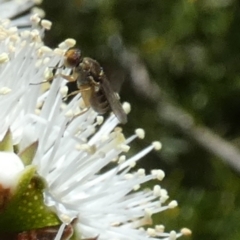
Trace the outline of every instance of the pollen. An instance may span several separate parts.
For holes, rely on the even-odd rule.
[[[162,181],[165,176],[165,175],[164,171],[163,171],[159,169],[157,170],[152,170],[151,173],[153,176],[156,176],[154,177],[160,181]]]
[[[169,208],[174,208],[178,206],[178,205],[177,201],[174,200],[172,201],[168,204]]]
[[[96,121],[98,125],[101,125],[103,123],[104,119],[102,116],[97,116]]]
[[[74,113],[72,109],[71,109],[65,113],[65,116],[70,118],[71,117],[75,116],[74,115]]]
[[[41,18],[37,15],[39,14],[35,14],[33,15],[32,15],[30,19],[32,23],[36,25],[40,23],[39,22],[41,21]]]
[[[1,64],[5,63],[9,61],[9,57],[7,53],[1,53],[0,56],[0,64]]]
[[[12,90],[10,88],[6,87],[2,87],[1,89],[0,87],[0,95],[4,95],[9,94]]]
[[[126,161],[126,156],[125,155],[121,155],[119,158],[118,163],[120,164]]]
[[[161,194],[161,187],[159,185],[155,185],[153,190],[154,196],[159,197]]]
[[[75,46],[76,44],[76,40],[72,38],[69,38],[64,41],[64,42],[66,45],[67,46],[70,48]]]
[[[141,168],[143,169],[139,169],[137,173],[138,173],[139,176],[145,176],[146,172],[145,169]]]
[[[181,228],[181,233],[185,236],[189,236],[193,233],[192,232],[191,230],[187,228],[183,228],[182,230]]]
[[[152,237],[155,237],[156,236],[156,232],[155,229],[151,228],[148,228],[147,231],[148,235]]]
[[[159,150],[162,148],[162,145],[159,141],[155,141],[151,144],[153,144],[154,149],[158,151]]]
[[[145,135],[145,131],[143,129],[139,128],[140,129],[136,129],[135,132],[137,136],[141,139],[144,139]]]
[[[67,86],[63,86],[62,88],[61,86],[60,92],[63,97],[65,97],[67,95],[68,91],[68,87]]]
[[[44,29],[49,30],[51,29],[52,23],[51,21],[47,20],[42,20],[41,23],[41,25]]]
[[[42,63],[45,65],[47,65],[50,61],[50,59],[51,58],[47,57],[43,59]]]
[[[123,108],[126,114],[130,113],[131,109],[131,105],[127,102],[124,102],[123,104]]]
[[[125,144],[121,144],[120,147],[120,148],[123,152],[127,152],[131,149],[130,148],[129,146]]]
[[[165,226],[163,225],[157,225],[156,224],[155,229],[158,233],[163,233],[165,230]]]
[[[50,48],[46,46],[42,46],[39,50],[39,52],[44,53],[52,53],[53,50]]]

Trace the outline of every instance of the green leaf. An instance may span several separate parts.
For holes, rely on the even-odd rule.
[[[38,146],[38,141],[37,141],[35,142],[34,142],[26,148],[21,152],[18,155],[21,159],[24,165],[26,166],[32,163],[34,157],[36,153]]]
[[[0,151],[14,152],[13,151],[13,146],[12,135],[10,131],[11,130],[8,130],[5,135],[2,141],[0,141]]]
[[[34,166],[27,166],[24,171],[15,190],[14,191],[12,197],[9,202],[0,214],[0,233],[8,232],[8,233],[25,231],[30,230],[51,226],[55,226],[61,223],[57,216],[49,209],[45,206],[43,196],[43,192],[45,185],[43,179],[36,175],[36,170]]]

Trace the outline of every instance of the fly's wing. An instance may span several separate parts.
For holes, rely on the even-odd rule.
[[[104,92],[106,97],[113,112],[118,119],[120,123],[125,124],[127,121],[127,116],[123,109],[123,108],[116,94],[111,87],[109,82],[104,74],[103,74],[100,79],[100,87]]]

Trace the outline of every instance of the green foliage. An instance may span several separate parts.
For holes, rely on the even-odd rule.
[[[43,180],[39,177],[34,174],[36,170],[34,166],[27,166],[24,170],[14,191],[8,201],[3,208],[0,213],[0,234],[5,232],[10,233],[18,232],[35,229],[42,228],[48,226],[52,226],[59,225],[60,222],[55,213],[51,212],[45,205],[43,199],[43,194],[44,184]]]

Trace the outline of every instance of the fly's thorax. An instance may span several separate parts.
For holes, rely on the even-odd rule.
[[[77,80],[76,80],[78,88],[79,88],[83,85],[86,85],[91,83],[91,81],[89,73],[82,68],[83,67],[79,66],[75,68],[75,71],[77,76]]]
[[[83,57],[82,64],[81,62],[80,66],[83,70],[84,71],[88,73],[90,77],[91,75],[92,77],[95,82],[99,82],[99,78],[101,71],[102,73],[102,68],[99,63],[95,60],[91,58],[87,57],[85,57],[84,59]]]

